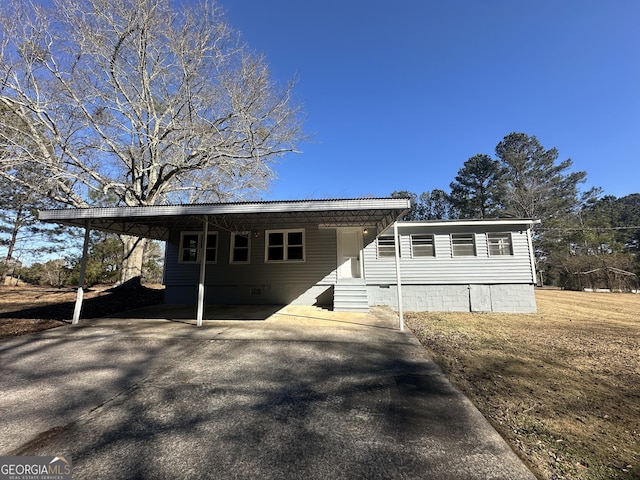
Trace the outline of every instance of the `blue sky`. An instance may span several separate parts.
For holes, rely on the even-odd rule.
[[[557,147],[560,161],[571,157],[575,170],[588,171],[587,187],[598,186],[618,197],[639,191],[640,118],[640,3],[636,0],[438,0],[399,0],[395,2],[372,0],[219,0],[226,12],[227,21],[239,31],[252,49],[264,53],[275,80],[284,81],[298,75],[297,98],[306,106],[306,131],[315,132],[313,142],[301,144],[302,155],[287,155],[277,167],[278,177],[265,199],[385,196],[395,190],[424,191],[439,188],[446,190],[467,158],[482,152],[494,156],[495,145],[512,131],[535,135],[545,148]]]

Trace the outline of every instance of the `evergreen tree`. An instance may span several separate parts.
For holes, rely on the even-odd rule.
[[[420,201],[423,206],[423,219],[428,220],[441,220],[459,218],[459,213],[452,203],[450,195],[443,190],[439,189],[433,189],[433,190],[423,192],[420,196]]]
[[[410,200],[411,207],[408,213],[404,215],[401,219],[403,221],[415,221],[424,219],[423,205],[415,193],[404,190],[400,191],[395,191],[391,193],[390,198],[405,198]]]
[[[40,209],[51,207],[52,203],[48,199],[40,197],[37,193],[19,184],[12,183],[0,178],[0,247],[6,248],[0,261],[0,285],[4,284],[7,276],[12,274],[14,267],[20,265],[20,259],[33,257],[55,251],[63,239],[61,227],[49,224],[44,224],[38,221],[36,212]],[[37,176],[36,172],[23,169],[21,176]]]
[[[545,150],[535,136],[529,136],[523,133],[510,133],[496,146],[496,155],[503,170],[501,177],[505,195],[503,201],[504,213],[513,217],[541,219],[546,222],[553,219],[563,221],[573,213],[579,205],[578,186],[586,180],[585,171],[568,172],[572,166],[572,161],[568,159],[558,163],[558,152],[556,148]]]
[[[559,162],[557,148],[545,149],[534,136],[529,136],[523,133],[510,133],[496,147],[496,155],[504,172],[501,185],[504,189],[503,210],[504,214],[510,217],[540,219],[543,224],[534,231],[534,248],[537,260],[537,269],[553,282],[557,282],[558,255],[563,255],[571,242],[566,241],[574,234],[577,225],[576,215],[582,205],[577,186],[586,180],[586,171],[570,172],[573,162],[569,159]]]
[[[455,177],[455,181],[450,184],[451,191],[450,200],[453,207],[458,211],[461,218],[488,218],[497,216],[500,211],[503,195],[502,171],[498,161],[491,159],[488,155],[478,154],[468,159]]]

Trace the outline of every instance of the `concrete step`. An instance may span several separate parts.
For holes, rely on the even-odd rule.
[[[365,312],[369,311],[367,288],[362,279],[355,279],[344,282],[335,285],[334,290],[334,311]]]

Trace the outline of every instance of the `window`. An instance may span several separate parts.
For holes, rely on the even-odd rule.
[[[208,233],[207,237],[206,254],[206,262],[217,262],[217,238],[218,240],[217,232],[212,233]]]
[[[424,234],[420,235],[411,235],[412,257],[430,257],[435,256],[434,241],[434,236],[430,234]]]
[[[475,238],[473,233],[465,234],[451,234],[452,250],[452,256],[475,256]]]
[[[377,240],[377,252],[378,258],[389,257],[395,257],[395,251],[394,236],[380,236]]]
[[[290,261],[305,261],[304,240],[304,230],[271,230],[266,232],[265,259],[267,262]]]
[[[201,245],[202,233],[198,232],[182,232],[179,250],[180,252],[179,262],[184,263],[188,263],[199,262],[201,258]],[[209,262],[217,262],[217,232],[210,232],[207,236],[206,261]]]
[[[197,262],[199,257],[198,253],[199,251],[199,244],[200,234],[196,233],[182,233],[181,237],[180,250],[180,262]]]
[[[250,232],[231,233],[230,263],[249,263],[250,255]]]
[[[488,233],[487,236],[490,256],[511,255],[513,254],[512,247],[511,234],[507,232],[502,233]]]

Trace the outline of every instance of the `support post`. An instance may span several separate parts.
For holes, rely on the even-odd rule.
[[[535,253],[533,246],[532,235],[533,223],[527,226],[526,234],[527,238],[530,257],[531,268],[532,276],[532,280],[534,285],[539,284],[539,286],[544,286],[541,278],[538,283],[537,273]]]
[[[208,236],[208,218],[205,218],[204,222],[203,231],[202,248],[201,252],[200,273],[198,289],[197,320],[197,325],[198,327],[202,326],[205,304],[205,291],[206,269],[207,238]]]
[[[85,225],[85,231],[82,256],[80,266],[79,281],[76,300],[72,322],[72,324],[78,324],[80,317],[83,301],[83,291],[87,261],[89,241],[90,237],[90,221],[87,221]]]
[[[393,225],[394,238],[396,273],[397,295],[397,299],[399,318],[399,325],[400,331],[404,331],[404,323],[403,312],[401,279],[400,258],[400,241],[398,231],[397,220]]]

